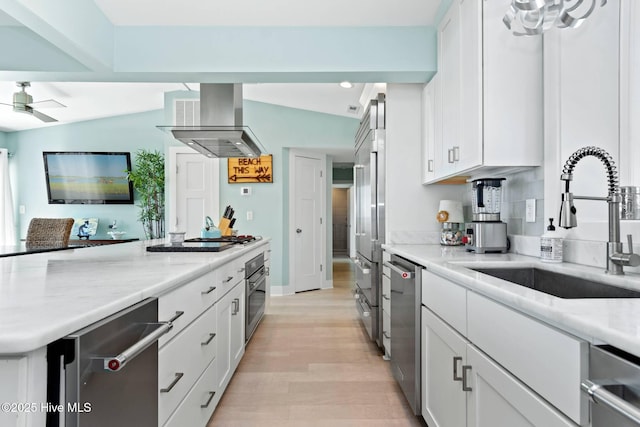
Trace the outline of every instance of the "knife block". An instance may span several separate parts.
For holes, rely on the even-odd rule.
[[[232,234],[232,230],[229,225],[230,225],[230,219],[226,218],[221,218],[218,227],[220,229],[222,236],[231,236]]]

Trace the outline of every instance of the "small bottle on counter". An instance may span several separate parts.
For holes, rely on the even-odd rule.
[[[558,232],[553,224],[553,218],[549,218],[549,225],[546,232],[541,236],[540,243],[540,259],[545,262],[552,262],[559,263],[563,261],[563,240],[562,235],[559,231]]]

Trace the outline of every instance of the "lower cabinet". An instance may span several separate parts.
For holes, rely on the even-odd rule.
[[[453,329],[427,308],[422,307],[423,335],[423,348],[426,355],[423,359],[423,416],[429,427],[568,427],[576,425],[481,351]]]
[[[242,282],[237,285],[218,302],[218,327],[220,332],[221,338],[218,342],[218,347],[217,351],[218,355],[217,378],[218,387],[223,390],[229,382],[231,377],[244,353],[245,333],[245,290],[244,283]]]

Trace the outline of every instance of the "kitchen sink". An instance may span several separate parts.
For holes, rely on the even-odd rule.
[[[472,268],[471,270],[504,280],[561,298],[570,299],[597,298],[640,298],[640,291],[636,291],[586,279],[536,268]]]

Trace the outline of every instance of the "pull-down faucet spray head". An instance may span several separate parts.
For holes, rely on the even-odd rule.
[[[559,218],[559,226],[566,229],[569,229],[577,226],[576,211],[573,201],[573,194],[569,190],[569,184],[572,179],[572,174],[562,174],[561,178],[565,183],[565,192],[562,194]]]

